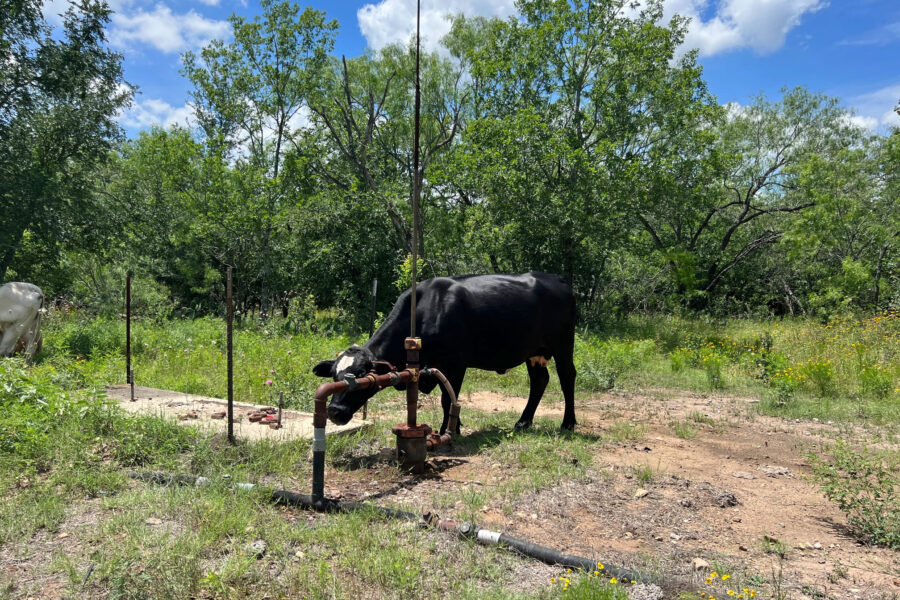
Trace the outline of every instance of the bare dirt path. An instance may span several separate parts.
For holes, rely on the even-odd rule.
[[[692,577],[691,560],[701,557],[718,570],[742,575],[770,592],[778,584],[790,598],[871,599],[900,598],[900,552],[861,545],[851,536],[845,516],[816,489],[804,456],[839,438],[862,443],[870,436],[865,428],[830,423],[786,421],[756,414],[753,399],[655,390],[641,394],[600,394],[578,406],[579,431],[600,433],[629,422],[642,432],[637,438],[597,449],[594,468],[586,481],[570,482],[520,498],[510,507],[499,498],[489,502],[478,519],[481,524],[572,553],[603,558],[613,563],[670,576]],[[456,456],[451,452],[437,460],[439,473],[427,478],[397,478],[396,470],[375,465],[353,472],[337,472],[328,479],[332,492],[346,497],[374,499],[384,503],[400,503],[429,509],[452,489],[489,490],[504,479],[502,465],[487,465],[483,456]],[[463,403],[463,422],[467,411],[518,411],[525,401],[492,393],[473,393]],[[537,416],[562,417],[561,403],[541,405]],[[675,422],[688,423],[694,433],[688,440],[678,436],[672,426]]]
[[[151,415],[175,420],[184,425],[191,425],[224,433],[227,429],[227,423],[224,417],[228,403],[221,399],[135,385],[135,400],[130,399],[130,385],[116,385],[106,387],[109,398],[114,399],[123,410],[130,413]],[[313,439],[312,413],[286,409],[282,411],[281,428],[274,429],[263,423],[251,421],[249,415],[261,409],[261,405],[233,402],[234,417],[233,430],[236,438],[252,440],[267,439],[278,442],[296,439]],[[328,422],[326,428],[327,435],[350,433],[370,425],[368,421],[354,418],[345,425],[338,425]],[[276,407],[270,405],[274,417]]]

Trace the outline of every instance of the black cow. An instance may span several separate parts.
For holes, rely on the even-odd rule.
[[[576,372],[573,360],[576,309],[571,287],[560,276],[532,272],[519,275],[475,275],[435,278],[423,281],[417,287],[416,332],[422,340],[420,365],[441,369],[458,396],[466,370],[471,367],[503,373],[525,362],[530,380],[529,401],[515,427],[521,430],[530,426],[549,379],[547,360],[554,358],[565,402],[562,429],[572,430],[576,424],[574,405],[574,387]],[[383,371],[384,367],[373,361],[386,361],[400,369],[405,368],[406,358],[403,341],[409,335],[410,291],[405,291],[400,297],[388,317],[372,338],[361,347],[355,345],[332,360],[323,361],[313,368],[313,374],[338,380],[347,372],[358,378],[374,369]],[[327,415],[333,423],[345,424],[377,390],[365,389],[333,395]],[[448,426],[450,399],[446,392],[442,395],[443,419],[440,431],[443,435]],[[424,393],[430,392],[438,383],[436,378],[422,376],[419,386]]]

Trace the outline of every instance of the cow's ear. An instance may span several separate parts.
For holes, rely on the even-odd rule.
[[[334,360],[327,360],[319,363],[312,369],[312,373],[317,376],[322,377],[330,377],[332,373],[332,369],[335,362]]]
[[[385,361],[373,361],[373,369],[377,375],[383,375],[395,370],[389,362]]]

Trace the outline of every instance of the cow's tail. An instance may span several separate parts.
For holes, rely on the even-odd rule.
[[[34,317],[28,333],[28,342],[25,349],[26,358],[29,363],[32,362],[34,356],[40,347],[41,337],[42,337],[41,326],[42,316],[44,308],[44,297],[42,293],[39,308]]]

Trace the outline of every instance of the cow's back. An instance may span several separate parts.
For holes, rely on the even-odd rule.
[[[32,316],[42,308],[44,297],[42,291],[38,286],[24,282],[10,282],[0,286],[0,323],[17,323]]]
[[[570,286],[559,276],[533,272],[520,275],[477,275],[448,278],[436,278],[423,282],[417,305],[417,321],[423,340],[423,357],[442,364],[449,361],[462,362],[465,366],[494,370],[509,369],[536,355],[553,356],[562,348],[571,345],[574,339],[575,311],[574,297]]]

